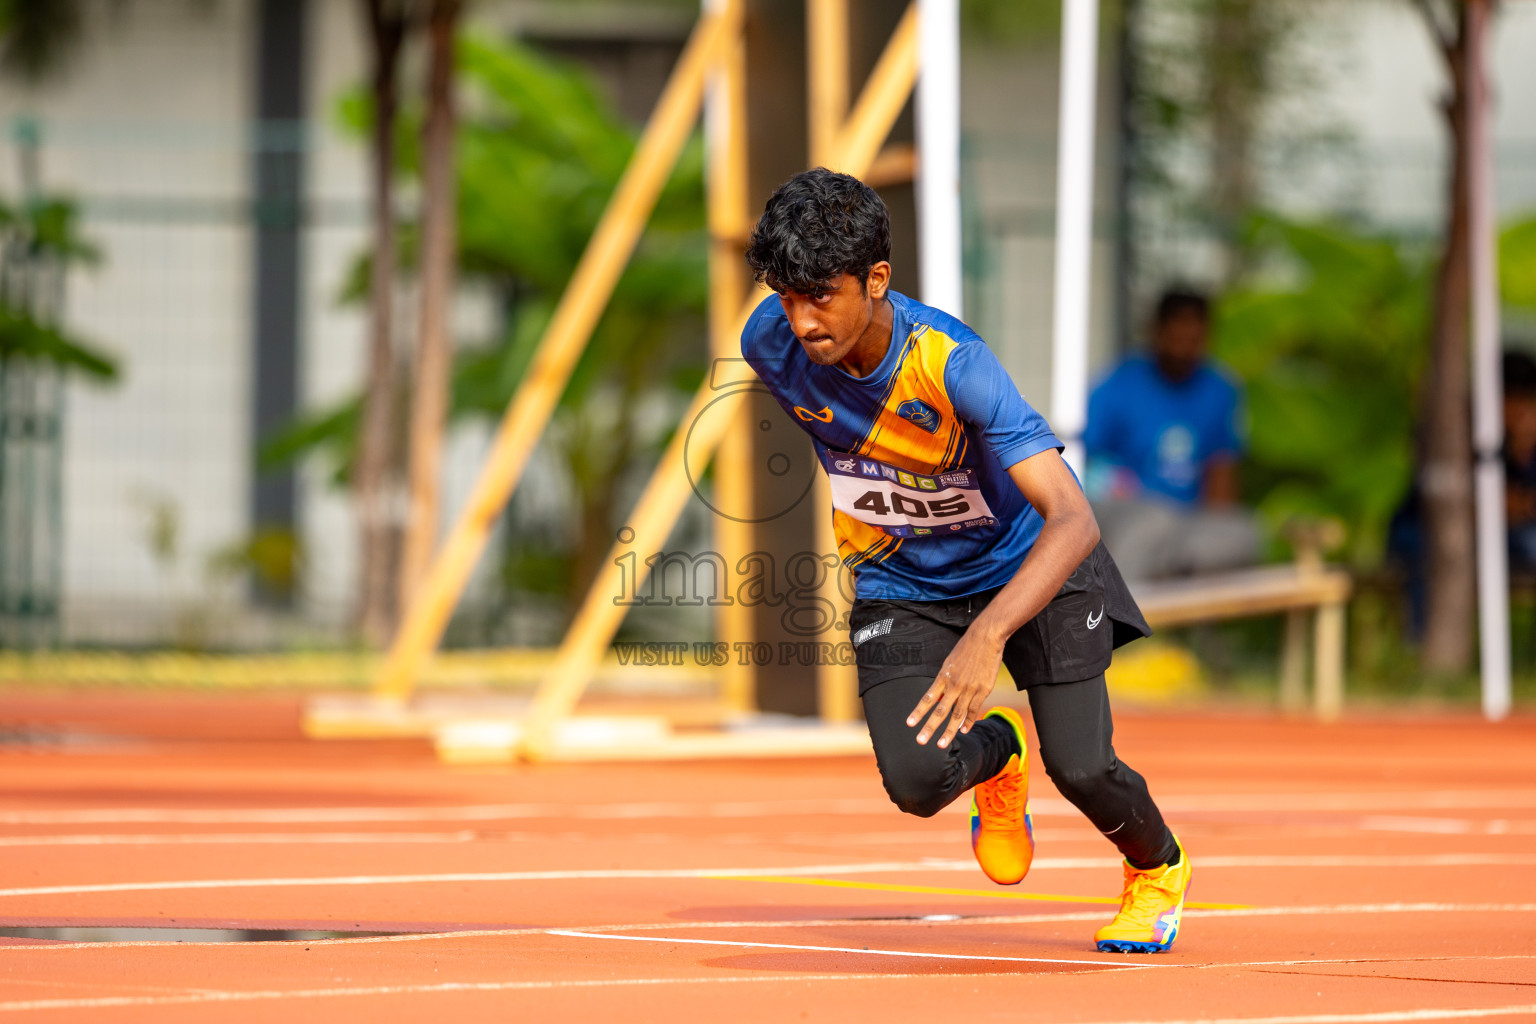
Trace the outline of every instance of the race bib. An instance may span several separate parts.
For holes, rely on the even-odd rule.
[[[965,467],[928,477],[862,456],[828,450],[824,463],[829,477],[834,507],[848,516],[902,538],[922,537],[995,525],[996,521],[980,490],[976,470]]]

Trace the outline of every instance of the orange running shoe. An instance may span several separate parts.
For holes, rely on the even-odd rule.
[[[1004,769],[992,778],[974,787],[971,810],[971,841],[977,861],[986,875],[997,884],[1018,884],[1028,872],[1034,852],[1032,820],[1028,799],[1028,763],[1024,724],[1018,712],[1011,708],[999,707],[991,710],[984,717],[1000,717],[1013,729],[1018,739],[1020,754],[1011,756]]]
[[[1138,953],[1166,952],[1178,936],[1187,891],[1192,874],[1188,856],[1179,845],[1179,863],[1145,870],[1136,869],[1128,861],[1124,865],[1124,886],[1120,911],[1111,923],[1095,934],[1097,949],[1101,952]]]

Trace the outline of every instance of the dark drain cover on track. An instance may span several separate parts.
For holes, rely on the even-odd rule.
[[[207,928],[147,927],[70,927],[0,927],[0,945],[7,939],[61,942],[211,942],[218,943],[315,941],[328,939],[373,937],[404,934],[432,934],[421,932],[398,932]]]

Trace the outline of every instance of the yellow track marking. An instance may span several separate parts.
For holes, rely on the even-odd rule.
[[[1013,899],[1037,901],[1119,905],[1119,897],[1095,897],[911,885],[786,876],[755,876],[710,875],[709,877],[725,880],[794,884],[888,892]],[[1186,902],[1185,909],[1222,910],[1252,910],[1249,905],[1197,902]]]

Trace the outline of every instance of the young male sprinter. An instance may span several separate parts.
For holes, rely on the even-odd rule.
[[[745,253],[756,278],[778,292],[758,306],[743,331],[742,352],[780,404],[810,435],[831,483],[839,554],[856,578],[856,595],[850,624],[865,715],[886,791],[902,811],[930,817],[973,786],[972,847],[984,873],[1000,884],[1021,882],[1034,855],[1024,723],[1010,707],[981,712],[1002,664],[1028,693],[1042,760],[1057,788],[1117,846],[1126,859],[1121,912],[1094,937],[1101,952],[1161,952],[1175,941],[1191,871],[1140,775],[1116,758],[1104,675],[1114,647],[1151,632],[1102,544],[1093,514],[1047,423],[1022,397],[987,345],[960,320],[890,290],[888,212],[876,192],[853,177],[819,169],[796,175],[772,194]]]

